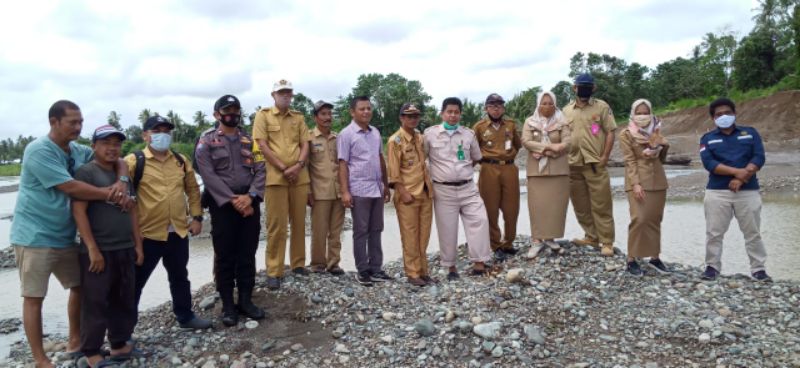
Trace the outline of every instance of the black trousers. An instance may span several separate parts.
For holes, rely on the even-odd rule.
[[[80,253],[79,258],[81,270],[81,308],[80,329],[81,351],[87,356],[99,355],[107,332],[109,343],[113,349],[122,348],[131,337],[137,321],[137,311],[135,297],[135,252],[133,248],[121,249],[123,250],[101,251],[105,265],[104,270],[100,273],[89,272],[90,259],[87,253]]]
[[[195,315],[191,309],[191,285],[188,279],[189,237],[181,238],[176,232],[170,232],[167,241],[159,241],[146,238],[143,240],[144,260],[143,265],[136,268],[136,306],[138,306],[142,291],[150,276],[161,260],[167,273],[173,306],[173,311],[179,323],[185,323],[193,319]]]
[[[255,256],[257,251],[261,226],[260,213],[260,207],[257,202],[253,204],[254,211],[253,215],[243,218],[230,202],[220,207],[212,200],[209,204],[209,210],[212,228],[211,232],[215,258],[215,281],[217,289],[224,298],[223,293],[231,293],[235,286],[241,291],[251,291],[255,284],[256,264]]]

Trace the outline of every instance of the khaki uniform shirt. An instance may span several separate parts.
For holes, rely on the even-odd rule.
[[[449,135],[441,123],[426,129],[424,133],[424,148],[428,158],[428,165],[431,178],[434,182],[456,182],[474,179],[473,162],[479,162],[482,156],[475,134],[471,129],[459,125],[453,136]],[[464,154],[464,160],[459,160],[457,153],[460,144]]]
[[[662,163],[666,160],[668,146],[663,146],[659,155],[655,157],[645,157],[643,153],[645,146],[636,142],[628,130],[624,129],[619,135],[620,147],[622,151],[625,165],[625,191],[631,191],[633,186],[637,184],[641,185],[644,190],[649,191],[654,191],[665,190],[669,187]]]
[[[145,159],[145,165],[142,177],[137,190],[137,211],[139,222],[143,237],[158,241],[166,241],[168,236],[168,230],[171,226],[180,237],[186,237],[188,233],[188,222],[187,213],[194,217],[203,215],[200,201],[200,191],[191,162],[184,156],[184,166],[180,164],[171,151],[167,151],[165,160],[161,161],[155,158],[149,148],[145,147],[143,151]],[[134,177],[136,159],[134,154],[129,154],[124,158],[129,168],[129,176]]]
[[[616,129],[616,123],[611,109],[607,103],[598,99],[591,98],[586,106],[578,107],[575,101],[571,101],[563,110],[565,118],[570,126],[572,143],[569,158],[569,166],[582,166],[593,163],[599,163],[604,150],[606,136],[613,133]]]
[[[425,162],[425,157],[423,145],[423,135],[417,131],[412,135],[401,127],[396,133],[389,137],[387,153],[388,157],[387,162],[388,180],[390,185],[396,183],[402,184],[409,193],[416,198],[424,196],[432,198],[432,186],[430,178]],[[427,187],[427,194],[425,190]]]
[[[326,138],[318,128],[314,128],[310,134],[310,144],[309,163],[308,167],[310,176],[311,190],[314,200],[335,200],[340,198],[340,194],[338,177],[337,134],[332,131]]]
[[[519,132],[513,119],[507,118],[503,118],[503,122],[499,124],[499,128],[496,129],[490,118],[486,117],[475,124],[473,128],[476,135],[483,159],[489,159],[503,161],[507,161],[515,159],[520,148],[522,147]]]
[[[222,206],[232,200],[233,195],[237,195],[253,193],[263,199],[266,172],[263,160],[255,161],[252,149],[253,142],[249,135],[237,129],[237,134],[233,136],[226,136],[222,130],[208,130],[199,140],[195,154],[198,170],[203,180],[205,190],[211,195],[218,206]]]
[[[301,144],[309,139],[309,133],[302,113],[291,109],[282,115],[277,107],[261,109],[256,115],[253,126],[253,139],[264,141],[286,167],[292,165],[299,161]],[[281,171],[266,161],[267,169],[266,186],[274,185],[289,186],[288,182]],[[307,169],[303,168],[299,174],[296,185],[309,184],[309,177]]]
[[[570,171],[568,161],[568,155],[570,151],[571,143],[571,133],[568,125],[555,122],[544,131],[526,122],[522,129],[522,142],[525,148],[531,152],[527,157],[526,176],[554,176],[569,175]],[[540,173],[539,168],[539,161],[532,156],[532,152],[541,154],[544,151],[545,145],[542,141],[544,134],[548,134],[551,144],[564,143],[568,146],[559,157],[548,157],[548,163]]]

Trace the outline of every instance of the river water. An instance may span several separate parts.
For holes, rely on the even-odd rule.
[[[800,258],[800,248],[794,245],[800,235],[800,200],[796,197],[775,197],[765,196],[762,214],[762,235],[768,251],[767,270],[776,279],[800,280],[800,269],[796,266]],[[662,259],[667,262],[677,262],[697,266],[703,265],[705,230],[703,205],[701,200],[677,200],[669,199],[667,204],[662,225]],[[49,291],[43,307],[44,333],[66,334],[66,304],[67,292],[62,290],[55,278],[51,278]],[[194,289],[213,280],[211,275],[213,251],[210,239],[200,239],[191,243],[191,257],[189,263],[189,276]],[[749,273],[742,235],[734,221],[726,236],[723,257],[723,274]],[[0,284],[6,291],[0,302],[0,319],[21,317],[22,300],[19,296],[19,282],[17,269],[0,270]],[[141,307],[145,309],[162,303],[170,299],[166,273],[160,266],[154,273],[143,293]],[[387,261],[401,258],[397,219],[393,208],[388,205],[385,211],[384,254]],[[9,215],[13,213],[17,192],[0,193],[0,248],[8,247],[10,224]],[[615,245],[625,251],[629,216],[627,199],[614,199],[614,214],[617,240]],[[352,251],[352,233],[348,231],[343,233],[342,267],[348,270],[354,270]],[[522,205],[518,222],[518,233],[529,234],[529,214],[527,210],[527,194],[523,193],[521,200]],[[13,342],[25,338],[21,330],[16,333],[0,337],[0,364],[7,355],[9,347]],[[570,206],[566,227],[566,237],[578,237],[583,234]],[[438,241],[434,224],[429,247],[430,252],[436,252]],[[259,267],[263,267],[265,245],[261,243],[257,257]],[[675,176],[696,172],[693,170],[669,170],[669,176]],[[611,185],[622,185],[622,177],[614,177]],[[0,186],[13,183],[13,179],[0,179]],[[463,229],[459,228],[459,244],[465,241]]]

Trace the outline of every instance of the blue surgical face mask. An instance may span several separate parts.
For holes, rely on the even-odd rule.
[[[167,151],[171,143],[172,138],[170,133],[153,133],[149,136],[151,137],[150,147],[155,150],[161,152]]]
[[[736,118],[735,115],[722,115],[714,120],[716,126],[717,126],[722,129],[730,128],[735,122]]]

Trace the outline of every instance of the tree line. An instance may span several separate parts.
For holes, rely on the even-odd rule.
[[[657,107],[680,106],[679,101],[703,100],[766,88],[778,90],[800,89],[800,0],[761,0],[755,12],[753,29],[741,38],[729,30],[707,33],[686,57],[678,57],[651,68],[636,62],[629,62],[613,55],[577,52],[570,59],[569,80],[562,80],[551,87],[560,104],[565,105],[572,97],[572,79],[580,73],[589,72],[595,79],[598,89],[595,96],[608,102],[619,121],[627,118],[630,103],[638,98],[649,98]],[[338,131],[351,120],[348,102],[355,96],[366,95],[371,97],[374,109],[372,124],[378,128],[386,138],[400,127],[398,111],[402,103],[413,102],[424,111],[420,129],[439,122],[437,106],[420,81],[408,79],[397,73],[384,74],[371,73],[360,75],[350,93],[339,96],[334,102],[334,130]],[[191,157],[194,143],[202,132],[213,125],[213,120],[204,111],[196,111],[188,121],[171,110],[163,116],[175,125],[173,133],[174,148]],[[536,106],[536,94],[542,90],[542,86],[532,86],[511,96],[506,96],[506,114],[520,123],[532,114]],[[123,148],[124,154],[143,147],[142,127],[145,120],[160,113],[144,108],[137,116],[138,124],[133,124],[124,129],[127,139]],[[24,146],[33,138],[20,136],[15,143],[8,139],[0,142],[0,162],[10,162],[21,157]],[[483,102],[464,99],[462,122],[470,127],[484,116]],[[290,107],[302,113],[309,127],[313,127],[313,98],[297,92]],[[248,131],[261,105],[242,113],[244,128]],[[121,129],[122,116],[114,110],[107,117],[107,123]],[[82,142],[88,143],[88,139],[82,138]]]

